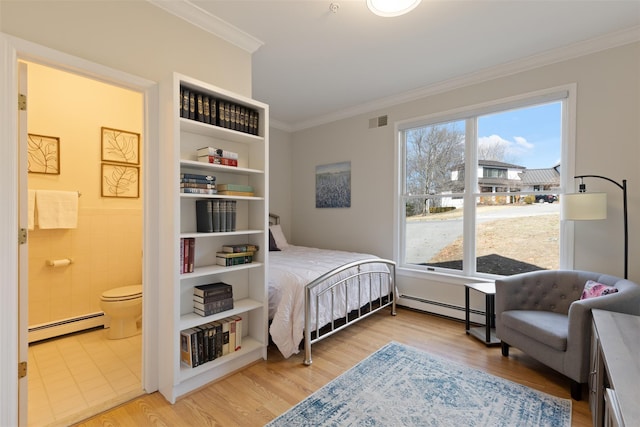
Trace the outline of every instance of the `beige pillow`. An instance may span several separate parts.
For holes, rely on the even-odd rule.
[[[269,227],[275,241],[276,245],[280,250],[285,249],[289,247],[289,245],[282,231],[281,226],[280,224],[276,224],[274,225],[270,225],[270,227]]]

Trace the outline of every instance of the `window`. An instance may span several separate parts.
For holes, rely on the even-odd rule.
[[[427,271],[438,271],[469,276],[500,276],[544,269],[560,268],[560,208],[558,200],[562,181],[561,170],[562,158],[566,121],[566,99],[569,93],[564,91],[480,108],[407,123],[399,126],[399,147],[401,155],[398,227],[399,265]]]

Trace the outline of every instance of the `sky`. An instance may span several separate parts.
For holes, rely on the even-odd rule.
[[[555,102],[478,117],[478,130],[479,144],[490,142],[502,144],[507,146],[507,153],[506,162],[524,166],[531,169],[544,168],[549,168],[559,163],[561,154],[561,102]]]

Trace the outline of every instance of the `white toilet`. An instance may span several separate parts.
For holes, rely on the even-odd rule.
[[[131,285],[108,290],[101,294],[100,307],[110,319],[110,326],[107,332],[107,339],[118,339],[130,337],[138,333],[137,322],[141,319],[142,311],[142,285]]]

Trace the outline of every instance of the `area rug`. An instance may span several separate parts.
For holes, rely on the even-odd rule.
[[[316,426],[396,426],[509,427],[542,426],[567,427],[571,426],[571,400],[558,398],[510,381],[434,356],[412,347],[392,341],[268,424],[267,427]]]

